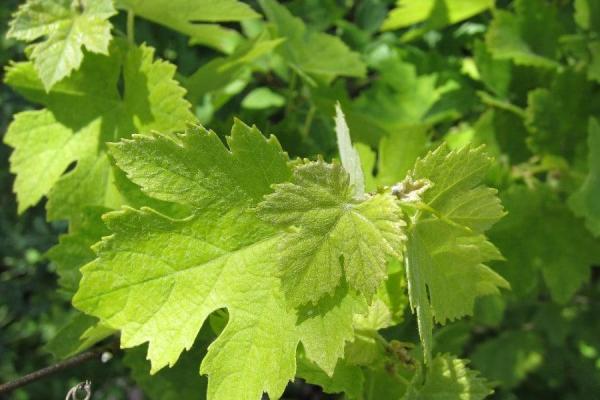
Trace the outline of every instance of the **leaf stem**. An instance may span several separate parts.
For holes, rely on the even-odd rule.
[[[302,129],[302,133],[303,137],[308,137],[310,133],[310,131],[316,110],[315,106],[313,105],[312,104],[308,112]]]
[[[288,85],[287,98],[287,102],[284,114],[287,117],[290,113],[292,109],[293,105],[293,99],[294,97],[297,78],[297,73],[292,68],[290,79]]]
[[[129,43],[133,45],[135,44],[135,16],[134,12],[130,9],[128,9],[127,12],[127,25],[126,23],[127,36]]]

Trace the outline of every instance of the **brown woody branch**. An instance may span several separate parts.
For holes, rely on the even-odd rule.
[[[0,397],[16,389],[59,372],[95,359],[100,360],[103,353],[109,351],[113,352],[119,349],[116,342],[104,346],[90,350],[77,355],[31,373],[6,383],[0,384]]]

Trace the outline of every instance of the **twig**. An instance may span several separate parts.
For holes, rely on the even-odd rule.
[[[85,352],[52,365],[41,369],[9,382],[0,385],[0,395],[6,394],[16,389],[59,372],[86,362],[96,358],[100,359],[102,354],[107,351],[114,351],[116,342],[111,344],[94,349]]]

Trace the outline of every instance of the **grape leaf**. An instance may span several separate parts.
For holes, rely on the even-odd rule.
[[[379,142],[377,158],[375,153],[367,146],[361,143],[354,144],[360,155],[363,171],[369,171],[365,176],[366,188],[370,191],[374,190],[379,186],[391,186],[402,180],[413,166],[418,157],[425,153],[428,146],[428,132],[429,128],[425,125],[415,125],[405,127],[396,131],[392,135],[383,137]],[[375,164],[377,173],[373,175]]]
[[[478,40],[474,45],[474,59],[477,67],[479,78],[491,91],[502,98],[506,98],[509,92],[512,75],[512,70],[510,60],[502,60],[494,59],[491,53],[484,42]]]
[[[469,18],[491,8],[494,4],[493,0],[398,0],[395,8],[390,11],[382,26],[382,30],[390,30],[404,28],[421,22],[425,22],[425,26],[418,29],[420,35],[428,30],[443,28],[444,26],[456,23]],[[408,32],[408,37],[412,38],[418,35],[414,32]]]
[[[588,44],[588,48],[590,53],[590,61],[588,65],[588,71],[587,75],[588,79],[593,80],[600,83],[600,40],[595,40],[597,41],[592,41]]]
[[[569,199],[569,205],[575,214],[586,219],[586,225],[590,231],[596,236],[600,236],[600,139],[600,124],[596,118],[590,118],[588,130],[588,149],[589,153],[588,162],[589,173],[582,185]]]
[[[331,376],[335,373],[335,369],[339,359],[343,357],[346,344],[355,339],[354,322],[355,316],[366,312],[367,306],[364,298],[349,290],[345,285],[340,285],[332,296],[325,296],[315,305],[308,305],[297,309],[300,338],[303,344],[305,355],[317,364],[322,371]]]
[[[162,370],[154,375],[150,374],[151,367],[145,357],[145,346],[139,346],[126,352],[123,361],[125,365],[131,369],[131,374],[137,385],[139,385],[150,399],[161,400],[197,400],[204,399],[207,388],[207,379],[197,373],[197,361],[205,356],[209,344],[199,336],[190,350],[183,353],[175,366],[171,368]]]
[[[58,282],[61,290],[71,297],[76,292],[81,278],[80,267],[94,260],[95,254],[91,247],[110,233],[100,217],[110,210],[103,207],[87,207],[82,210],[81,218],[77,221],[70,223],[69,232],[59,237],[59,243],[48,251],[47,255],[56,266],[56,271],[59,278]],[[61,328],[54,338],[47,344],[47,349],[59,358],[65,358],[85,350],[101,340],[114,333],[114,330],[107,327],[94,318],[73,310],[75,314],[73,318]],[[128,185],[119,184],[119,190],[127,200],[130,205],[136,205],[140,203],[149,204],[166,211],[173,212],[173,208],[167,208],[163,204],[136,192],[140,191],[130,181]]]
[[[16,114],[4,138],[4,142],[15,149],[10,157],[11,165],[11,172],[17,175],[13,187],[18,199],[19,213],[35,204],[50,191],[70,164],[83,154],[91,152],[97,144],[97,139],[91,130],[85,130],[74,136],[73,130],[61,123],[52,112],[45,110],[27,111]],[[7,79],[11,79],[11,70]]]
[[[229,321],[202,361],[201,372],[209,375],[208,396],[213,399],[258,398],[265,392],[276,398],[282,393],[287,381],[294,376],[296,347],[301,340],[308,354],[315,354],[327,347],[314,361],[331,374],[348,337],[352,337],[352,316],[362,308],[365,302],[339,291],[341,298],[333,304],[323,303],[310,309],[299,310],[298,316],[287,307],[280,284],[275,256],[282,235],[256,217],[252,209],[271,188],[272,184],[288,180],[290,176],[287,157],[274,138],[266,140],[258,130],[236,122],[228,139],[229,151],[215,134],[199,128],[169,138],[163,135],[138,136],[111,146],[112,155],[131,180],[154,198],[192,205],[194,213],[185,219],[172,219],[147,208],[139,210],[127,209],[105,215],[105,220],[112,234],[95,247],[99,257],[82,269],[83,277],[73,301],[76,307],[99,318],[110,327],[121,330],[121,345],[126,348],[148,342],[148,355],[153,373],[165,366],[174,364],[183,350],[192,345],[203,322],[213,312],[225,307],[229,313]],[[328,336],[341,338],[337,344],[321,340]]]
[[[353,365],[371,367],[378,365],[384,360],[387,354],[386,352],[385,339],[379,334],[378,330],[388,328],[401,322],[402,314],[394,316],[393,311],[397,311],[403,312],[408,304],[408,300],[404,293],[406,285],[398,285],[399,281],[404,282],[404,274],[400,272],[391,275],[386,284],[381,286],[376,297],[370,305],[366,314],[355,314],[353,323],[355,331],[355,335],[352,341],[347,343],[344,354],[344,362],[349,365]],[[398,302],[401,304],[393,304],[393,302]],[[392,302],[391,296],[395,296]],[[400,306],[394,310],[394,306]]]
[[[507,288],[509,283],[482,263],[487,261],[501,259],[501,253],[484,237],[483,232],[504,215],[503,210],[495,190],[480,185],[491,163],[481,148],[474,149],[469,147],[452,151],[443,145],[418,161],[409,176],[412,181],[423,179],[431,180],[432,186],[423,195],[423,201],[430,212],[416,213],[408,232],[406,263],[410,303],[418,318],[419,332],[423,344],[426,361],[430,359],[432,338],[433,319],[442,324],[449,320],[472,314],[475,300],[479,296],[498,292],[498,288]]]
[[[269,20],[273,25],[278,36],[286,38],[285,42],[277,49],[287,63],[295,69],[309,75],[313,74],[325,77],[327,79],[331,79],[337,76],[362,77],[366,74],[366,67],[358,53],[353,52],[337,37],[323,33],[308,30],[301,19],[293,16],[287,8],[273,0],[260,0],[259,2]]]
[[[559,37],[566,32],[558,16],[556,6],[543,0],[515,0],[515,8],[516,14],[501,10],[495,11],[493,20],[486,35],[486,45],[496,59],[511,59],[517,64],[548,68],[557,68],[561,66],[556,60],[559,54]]]
[[[531,151],[527,144],[530,133],[525,126],[525,122],[521,116],[509,111],[499,108],[492,108],[483,113],[473,127],[475,131],[475,133],[472,143],[477,144],[485,144],[488,152],[496,157],[505,156],[509,158],[512,164],[517,164],[529,160],[532,155]]]
[[[58,82],[70,75],[72,71],[78,69],[84,57],[82,46],[94,53],[108,54],[108,49],[111,38],[111,25],[108,19],[116,13],[111,0],[29,0],[19,7],[12,20],[7,36],[21,40],[34,43],[30,45],[30,57],[43,84],[44,89],[48,91]]]
[[[105,142],[128,136],[132,133],[159,130],[166,132],[184,129],[187,123],[196,120],[189,110],[190,104],[183,99],[184,91],[172,78],[175,71],[174,66],[164,61],[153,61],[153,50],[147,46],[133,47],[116,39],[112,43],[109,56],[88,54],[77,72],[54,86],[52,92],[46,93],[31,63],[15,63],[7,71],[6,82],[31,101],[46,105],[45,109],[18,113],[3,140],[16,150],[11,154],[11,171],[17,175],[15,186],[20,212],[37,203],[43,195],[48,195],[48,215],[49,219],[74,218],[84,206],[93,205],[115,208],[124,203],[122,196],[115,187],[115,176],[106,153]],[[66,168],[74,162],[78,163],[73,170],[65,174]],[[124,93],[118,92],[121,79]]]
[[[241,104],[243,108],[256,110],[260,110],[267,109],[273,107],[277,108],[282,107],[285,103],[285,98],[281,95],[273,91],[267,87],[261,87],[254,89],[244,97]]]
[[[414,164],[418,157],[424,153],[427,147],[428,142],[427,127],[423,125],[415,125],[399,129],[391,135],[382,138],[379,145],[379,154],[377,166],[378,171],[377,178],[378,183],[384,185],[391,185],[402,180]]]
[[[542,354],[542,344],[540,339],[534,332],[512,331],[505,331],[501,335],[478,344],[472,356],[473,364],[489,378],[499,382],[505,388],[511,388],[516,386],[525,378],[527,374],[533,371],[541,365],[543,361]]]
[[[405,400],[421,400],[437,398],[446,399],[456,399],[481,400],[493,393],[490,385],[484,378],[480,377],[478,372],[470,369],[467,366],[468,362],[449,355],[440,355],[433,359],[428,370],[423,383],[419,382],[423,379],[422,372],[416,374],[402,399]]]
[[[90,206],[82,209],[80,217],[77,221],[71,221],[68,233],[59,236],[59,242],[46,253],[50,260],[55,264],[61,290],[72,296],[77,289],[81,275],[79,269],[82,266],[93,260],[95,256],[92,246],[110,233],[100,217],[105,213],[111,211],[108,207]],[[134,184],[124,178],[121,171],[116,171],[116,183],[119,192],[128,206],[150,206],[168,215],[186,215],[190,213],[180,207],[174,207],[169,203],[161,202],[144,195]]]
[[[599,3],[592,0],[576,0],[574,3],[575,9],[574,18],[577,25],[585,31],[585,34],[573,35],[576,41],[580,42],[580,46],[587,47],[587,52],[579,56],[587,62],[587,75],[588,79],[600,82],[600,40],[598,40],[598,34],[600,31],[600,7]]]
[[[363,373],[360,367],[348,365],[342,360],[336,365],[335,370],[332,376],[328,375],[314,363],[309,360],[306,357],[298,356],[298,364],[297,375],[312,384],[319,385],[325,393],[342,393],[352,399],[361,397],[363,391],[364,379]]]
[[[276,39],[272,40],[268,39],[268,35],[259,35],[256,39],[242,44],[231,54],[226,57],[216,57],[196,70],[193,74],[184,80],[183,83],[188,92],[187,98],[194,104],[198,103],[204,95],[224,88],[240,77],[244,71],[250,70],[249,66],[261,57],[273,51],[273,49],[280,45],[283,39]]]
[[[531,132],[529,143],[537,153],[560,155],[570,160],[575,156],[583,153],[587,131],[587,122],[589,117],[600,113],[600,97],[595,91],[594,85],[587,80],[585,74],[569,70],[557,74],[549,89],[538,88],[529,92],[528,97],[528,106],[526,112],[526,124]],[[580,96],[571,96],[575,90]]]
[[[74,294],[77,289],[81,276],[79,268],[91,261],[95,258],[95,253],[91,250],[92,245],[98,242],[104,236],[108,235],[110,232],[104,225],[101,219],[101,215],[110,210],[102,207],[91,207],[84,210],[81,218],[75,226],[71,225],[69,234],[61,235],[58,244],[50,249],[47,254],[49,258],[57,267],[57,273],[59,277],[59,286],[70,294]]]
[[[575,13],[574,18],[578,25],[584,29],[592,31],[600,32],[600,7],[599,3],[593,0],[575,0],[574,4],[575,8]]]
[[[118,0],[117,5],[121,8],[127,9],[144,18],[190,36],[190,44],[201,44],[213,47],[226,53],[231,53],[241,40],[239,33],[232,29],[225,28],[217,24],[207,22],[241,21],[260,17],[248,4],[235,0],[197,0],[193,1],[185,0]]]
[[[114,330],[109,328],[98,322],[96,318],[78,312],[63,326],[62,326],[53,338],[44,347],[58,359],[65,359],[86,350],[102,340],[115,333]]]
[[[258,205],[258,215],[264,220],[281,227],[297,227],[296,231],[287,233],[279,248],[279,259],[283,288],[291,305],[297,306],[311,302],[315,303],[322,297],[335,291],[344,278],[350,287],[370,299],[386,275],[386,262],[389,256],[399,257],[403,238],[402,227],[404,223],[400,218],[400,211],[391,195],[377,194],[362,202],[353,199],[353,193],[348,174],[339,164],[327,164],[322,161],[303,164],[295,168],[292,182],[275,185],[275,192],[266,196],[265,201]]]
[[[403,130],[411,130],[417,125],[422,125],[428,122],[427,113],[449,88],[446,84],[439,86],[437,82],[439,77],[435,74],[418,74],[415,66],[403,61],[397,55],[382,60],[377,66],[379,77],[369,88],[363,91],[352,104],[352,108],[345,107],[346,117],[355,140],[376,146],[381,138],[387,136],[392,136]]]
[[[365,380],[364,386],[366,389],[362,398],[366,400],[395,399],[401,399],[405,393],[408,385],[407,379],[395,371],[391,372],[383,368],[372,369],[368,368],[363,369]]]
[[[600,262],[600,253],[598,243],[571,212],[563,201],[545,185],[540,185],[533,190],[521,185],[514,185],[509,190],[502,193],[501,198],[508,211],[508,216],[490,231],[490,237],[506,257],[506,263],[496,263],[493,268],[507,278],[517,295],[523,296],[529,294],[536,288],[538,270],[541,272],[552,297],[557,302],[566,303],[589,277],[590,266]]]

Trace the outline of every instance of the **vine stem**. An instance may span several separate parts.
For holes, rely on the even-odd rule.
[[[302,134],[304,137],[308,137],[310,133],[310,130],[316,110],[316,109],[312,104],[308,112],[302,129]]]
[[[287,101],[286,107],[284,113],[285,116],[287,117],[290,113],[292,109],[292,105],[293,97],[295,93],[295,89],[297,78],[297,73],[292,68],[291,73],[291,75],[288,86]]]
[[[134,12],[130,9],[128,9],[127,12],[127,23],[126,25],[127,37],[130,44],[135,44],[135,16]]]
[[[0,385],[0,397],[16,389],[59,372],[79,365],[91,360],[96,359],[100,360],[102,354],[107,351],[113,351],[118,348],[113,342],[112,344],[87,351],[52,365],[33,372],[9,382]]]

